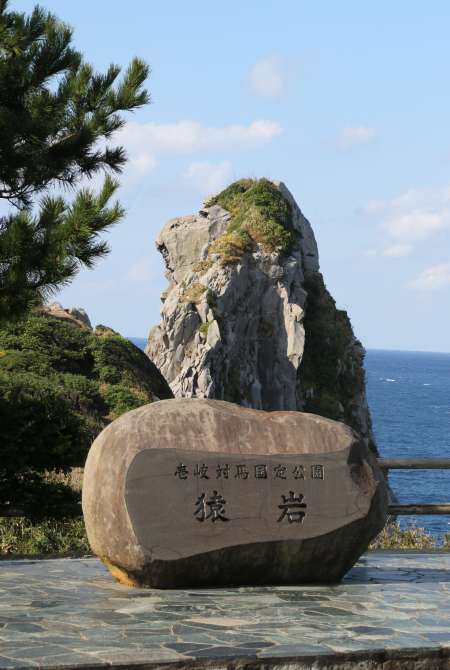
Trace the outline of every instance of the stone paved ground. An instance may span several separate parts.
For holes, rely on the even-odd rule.
[[[210,665],[215,667],[274,666],[286,659],[296,668],[320,667],[355,667],[344,663],[353,659],[380,658],[380,668],[384,658],[408,657],[413,664],[388,667],[414,667],[414,658],[429,657],[432,669],[450,667],[450,553],[374,552],[364,556],[341,584],[333,587],[318,586],[165,591],[130,589],[116,584],[97,559],[20,560],[0,562],[0,668],[66,667],[89,668],[107,666],[165,665],[177,662],[178,667]]]

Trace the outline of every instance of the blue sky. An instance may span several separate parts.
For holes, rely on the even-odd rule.
[[[127,210],[127,218],[108,235],[113,253],[92,271],[80,273],[75,281],[55,298],[67,306],[84,306],[94,323],[104,323],[129,336],[144,336],[159,319],[159,295],[166,285],[162,263],[153,242],[166,219],[196,211],[205,196],[241,176],[264,176],[284,180],[313,227],[318,241],[322,272],[339,308],[347,309],[356,333],[367,348],[450,351],[450,40],[450,4],[439,0],[428,3],[413,1],[365,3],[351,1],[306,3],[298,0],[246,2],[207,2],[203,0],[161,2],[133,0],[126,2],[48,0],[42,4],[74,27],[74,43],[100,71],[113,61],[125,66],[135,54],[149,63],[153,71],[148,85],[154,103],[133,115],[121,138],[131,158],[123,178],[120,197]],[[29,12],[34,2],[11,0],[11,7]]]

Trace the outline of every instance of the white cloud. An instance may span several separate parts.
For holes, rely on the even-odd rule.
[[[134,185],[142,179],[145,175],[154,170],[157,165],[157,160],[151,153],[145,152],[127,151],[129,157],[120,180],[122,185],[126,188]]]
[[[389,200],[373,200],[358,211],[368,216],[379,219],[380,227],[384,239],[381,243],[384,247],[380,254],[387,257],[398,258],[410,254],[418,243],[428,240],[445,231],[450,231],[450,186],[433,189],[411,189]]]
[[[361,207],[358,207],[357,212],[362,212],[360,213],[371,215],[378,214],[381,212],[385,211],[386,207],[386,202],[381,200],[374,200],[376,199],[370,201],[365,205]]]
[[[368,248],[362,252],[365,257],[369,258],[373,258],[377,257],[379,253],[377,249],[372,248]]]
[[[371,142],[375,139],[377,134],[374,128],[362,125],[361,126],[349,127],[342,129],[337,138],[337,145],[340,150],[347,150],[352,148],[355,146],[367,144]]]
[[[145,150],[153,154],[160,152],[183,153],[227,147],[231,145],[245,145],[249,146],[263,144],[271,140],[282,133],[282,128],[279,123],[269,120],[260,119],[253,122],[248,125],[231,125],[220,127],[208,127],[194,121],[183,120],[170,124],[161,124],[153,123],[141,124],[133,122],[126,125],[120,132],[119,140],[128,148]]]
[[[403,213],[399,213],[386,220],[383,226],[389,235],[396,240],[415,242],[425,240],[444,228],[448,227],[450,223],[450,209],[444,207],[434,211],[429,211],[422,209],[415,209]]]
[[[383,255],[388,257],[395,258],[406,256],[410,254],[413,249],[412,245],[406,244],[395,244],[388,247],[383,250]]]
[[[145,282],[151,280],[153,275],[151,269],[150,265],[150,261],[147,257],[139,260],[130,267],[126,275],[126,279],[130,281],[137,282]]]
[[[438,290],[450,284],[450,264],[445,263],[443,264],[438,264],[426,269],[415,279],[408,285],[412,288],[425,291],[431,291]]]
[[[232,179],[232,164],[228,161],[224,161],[220,163],[211,163],[206,161],[204,162],[194,162],[189,165],[184,175],[203,195],[212,195],[223,189]]]
[[[268,98],[280,98],[286,93],[286,76],[284,64],[282,59],[278,54],[273,54],[256,62],[250,72],[249,77],[250,89],[256,95]]]
[[[149,153],[141,152],[136,155],[130,160],[129,164],[130,168],[139,174],[145,173],[155,168],[157,164],[155,157]]]
[[[124,175],[125,185],[132,183],[157,166],[157,160],[163,155],[183,155],[204,152],[210,150],[224,149],[228,150],[233,147],[253,147],[269,142],[283,132],[281,125],[275,121],[260,119],[246,125],[230,125],[219,127],[207,127],[196,121],[184,120],[169,124],[146,123],[142,124],[131,122],[118,132],[116,138],[125,148],[129,156],[129,160]]]

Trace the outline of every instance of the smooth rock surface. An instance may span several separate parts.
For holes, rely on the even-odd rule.
[[[385,524],[387,507],[385,482],[375,459],[363,440],[347,426],[318,416],[295,412],[265,412],[243,408],[221,401],[188,399],[157,402],[121,416],[97,437],[87,458],[83,490],[83,507],[87,532],[93,551],[109,566],[114,576],[124,583],[165,588],[193,586],[335,582],[341,579]]]

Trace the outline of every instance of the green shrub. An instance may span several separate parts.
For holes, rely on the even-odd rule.
[[[77,555],[91,553],[90,547],[87,538],[83,519],[79,517],[71,519],[48,519],[41,521],[32,521],[22,518],[0,519],[0,555],[4,556],[19,555],[59,555],[63,554]]]
[[[112,420],[127,412],[137,408],[149,402],[148,397],[142,389],[132,389],[123,385],[118,384],[116,385],[107,385],[102,389],[102,393],[109,410],[108,418]]]
[[[224,400],[237,404],[241,404],[242,400],[241,389],[241,378],[240,369],[236,367],[232,367],[227,370],[225,378],[224,391]]]
[[[0,412],[1,458],[0,469],[12,473],[28,468],[39,471],[52,468],[59,469],[69,468],[82,463],[90,443],[91,436],[83,419],[64,394],[64,386],[57,377],[43,378],[32,373],[10,373],[0,372]]]
[[[46,356],[42,353],[25,350],[8,350],[1,353],[0,360],[0,371],[11,372],[31,372],[43,377],[54,372]]]
[[[112,419],[129,410],[152,401],[155,395],[160,399],[173,397],[169,387],[155,366],[139,348],[110,329],[100,328],[95,334],[69,321],[64,321],[45,314],[34,314],[24,320],[4,327],[0,332],[0,504],[22,508],[34,516],[49,514],[79,514],[79,492],[75,493],[62,482],[52,484],[45,480],[45,471],[54,470],[67,473],[72,467],[83,466],[90,445],[97,435]]]
[[[437,547],[436,539],[422,528],[416,526],[414,522],[402,529],[397,522],[393,523],[388,523],[381,532],[370,545],[370,549],[427,549]],[[445,540],[443,547],[445,549]]]
[[[91,334],[89,330],[80,328],[72,323],[41,315],[33,315],[12,327],[16,333],[20,333],[20,344],[16,348],[34,353],[38,353],[45,356],[52,368],[57,371],[79,374],[88,374],[93,362],[89,347]],[[0,347],[3,337],[0,331]]]
[[[293,235],[291,231],[287,230],[279,223],[273,219],[266,216],[256,207],[253,207],[247,211],[245,220],[242,224],[242,228],[251,238],[255,242],[260,243],[266,252],[271,252],[277,249],[284,251],[288,251],[293,241]]]
[[[290,204],[274,184],[266,179],[255,180],[244,179],[235,182],[208,202],[206,206],[219,205],[231,213],[232,217],[226,233],[216,240],[210,248],[211,252],[219,254],[224,265],[238,262],[244,253],[250,250],[253,243],[260,243],[267,252],[278,251],[286,254],[295,243],[295,235],[292,228],[292,214]]]
[[[239,230],[237,231],[227,232],[217,239],[213,241],[209,248],[209,253],[215,254],[219,255],[221,264],[225,266],[239,262],[245,252],[252,250],[252,240],[246,231]]]
[[[321,274],[317,272],[306,275],[304,286],[307,291],[307,299],[305,315],[303,323],[305,331],[305,342],[303,356],[300,368],[300,377],[303,396],[305,400],[304,411],[313,413],[337,420],[343,420],[357,431],[361,430],[358,414],[354,415],[354,398],[365,391],[365,375],[363,365],[363,353],[360,359],[355,358],[355,339],[350,321],[345,311],[337,310],[335,302],[326,288]],[[371,447],[376,453],[376,447],[372,443]]]
[[[206,323],[201,323],[198,327],[198,331],[204,335],[206,338],[209,329],[210,323],[211,322],[204,322]]]
[[[183,294],[179,302],[196,304],[202,300],[203,295],[208,288],[199,282],[195,282],[185,289]]]
[[[244,194],[255,185],[256,180],[247,178],[243,178],[234,182],[220,193],[209,200],[206,204],[207,208],[215,205],[219,205],[228,211],[233,215],[239,214],[240,206]]]
[[[200,273],[204,273],[208,271],[212,266],[213,264],[211,260],[204,260],[196,263],[192,266],[192,270],[195,272]]]

